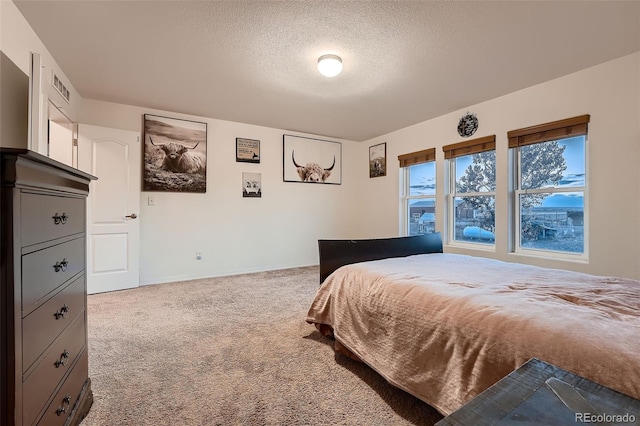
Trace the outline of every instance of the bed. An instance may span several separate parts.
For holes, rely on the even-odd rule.
[[[550,269],[471,256],[443,253],[439,234],[431,234],[421,239],[319,240],[321,285],[309,309],[306,321],[314,325],[324,334],[335,338],[336,349],[369,365],[390,383],[421,399],[446,415],[455,410],[531,358],[537,358],[640,400],[640,281]]]

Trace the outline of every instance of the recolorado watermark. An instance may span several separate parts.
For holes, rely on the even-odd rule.
[[[582,413],[575,413],[575,421],[585,423],[634,423],[636,420],[636,415],[628,413],[624,414],[604,414]]]

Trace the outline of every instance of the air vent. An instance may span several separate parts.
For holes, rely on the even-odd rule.
[[[67,102],[68,103],[70,103],[70,92],[59,77],[53,71],[52,80],[52,84],[54,87],[62,96]]]

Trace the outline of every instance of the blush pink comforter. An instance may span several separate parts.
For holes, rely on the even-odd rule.
[[[336,340],[394,385],[418,397],[446,415],[458,408],[532,357],[543,360],[631,396],[640,399],[640,281],[562,271],[455,254],[427,254],[361,263],[342,267],[328,277],[318,291],[308,313],[307,322],[331,326]]]

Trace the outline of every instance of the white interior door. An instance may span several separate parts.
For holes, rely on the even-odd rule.
[[[91,184],[87,203],[87,293],[96,293],[137,287],[139,283],[139,272],[140,222],[138,218],[141,186],[141,146],[139,133],[89,125],[80,124],[78,128],[78,168],[97,177]]]

